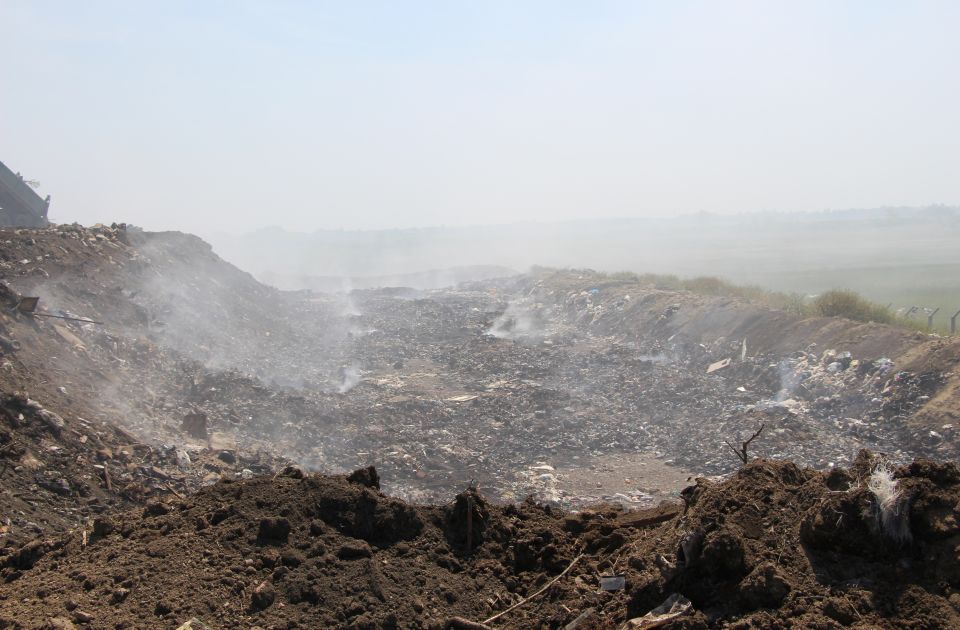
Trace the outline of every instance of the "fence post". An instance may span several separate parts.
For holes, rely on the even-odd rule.
[[[960,316],[960,309],[951,317],[950,324],[950,330],[951,334],[956,334],[956,321],[958,316]]]
[[[928,314],[928,330],[932,330],[933,326],[933,318],[936,313],[940,310],[940,307],[938,307]]]

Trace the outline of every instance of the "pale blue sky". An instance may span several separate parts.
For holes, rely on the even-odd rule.
[[[638,2],[188,2],[0,0],[4,78],[0,93],[0,160],[43,184],[40,192],[53,194],[53,221],[128,221],[150,228],[239,231],[273,224],[293,229],[402,227],[598,217],[657,216],[700,211],[737,212],[960,203],[960,2]]]

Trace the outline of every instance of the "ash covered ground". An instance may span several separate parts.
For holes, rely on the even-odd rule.
[[[223,613],[180,596],[126,604],[129,593],[147,588],[128,571],[101,584],[94,573],[116,557],[164,557],[192,544],[233,548],[192,559],[187,575],[222,564],[215,579],[237,599],[231,626],[307,627],[311,609],[333,627],[426,627],[451,610],[478,619],[531,595],[581,553],[589,554],[574,589],[555,592],[549,610],[530,609],[504,623],[511,627],[563,627],[591,609],[577,627],[608,627],[649,611],[675,591],[692,600],[697,622],[709,625],[772,608],[770,623],[741,627],[777,627],[804,598],[821,627],[895,620],[926,604],[950,608],[955,566],[946,561],[931,574],[913,565],[917,549],[890,551],[909,559],[900,576],[914,605],[885,610],[860,591],[824,613],[834,582],[814,579],[811,556],[798,551],[801,543],[824,554],[865,553],[853,544],[861,532],[882,538],[881,530],[836,527],[836,542],[825,531],[823,505],[841,490],[866,506],[864,449],[883,454],[892,467],[920,458],[956,460],[960,409],[957,341],[898,328],[829,318],[800,318],[739,300],[663,290],[632,278],[580,270],[545,270],[429,291],[393,287],[328,294],[278,291],[222,261],[198,238],[178,233],[145,233],[122,226],[53,226],[45,229],[0,231],[0,272],[5,282],[0,332],[2,498],[5,577],[20,590],[2,600],[8,626],[18,605],[39,625],[54,619],[100,627],[176,627],[188,617]],[[318,577],[356,569],[352,561],[396,563],[411,552],[455,576],[425,578],[421,605],[389,620],[390,587],[417,576],[384,576],[371,601],[353,592],[355,582]],[[947,541],[960,534],[954,514],[955,469],[923,466],[898,472],[921,498],[916,524],[922,540]],[[454,497],[476,487],[477,523],[496,532],[481,555],[465,549]],[[715,557],[699,569],[684,573],[677,542],[694,532]],[[698,497],[750,496],[751,505],[723,506],[717,497],[692,526],[680,510],[697,502],[680,491],[693,483]],[[260,517],[287,519],[297,553],[284,560],[284,545],[256,533]],[[725,482],[718,479],[742,467],[732,448],[762,428],[748,455],[792,462],[752,464]],[[624,591],[594,597],[598,572],[633,570]],[[312,473],[339,474],[374,465],[380,481],[357,488]],[[66,566],[74,570],[79,595],[69,598],[69,584],[43,585]],[[40,296],[37,315],[20,314],[15,307],[22,296]],[[344,519],[329,520],[323,496],[346,495],[337,505]],[[805,524],[805,533],[776,529],[784,513]],[[721,604],[704,584],[730,590],[733,604]],[[386,501],[393,516],[356,520]],[[230,507],[250,487],[257,507]],[[295,591],[284,581],[291,570],[307,586]],[[665,515],[635,518],[611,505]],[[307,475],[273,477],[291,463]],[[277,558],[242,561],[273,548]],[[856,516],[857,506],[844,504],[833,511]],[[333,600],[308,594],[324,585]],[[531,498],[524,508],[494,507]],[[254,590],[273,591],[250,605]],[[321,508],[293,509],[299,499]],[[286,494],[273,502],[270,483]],[[398,527],[397,536],[373,532]]]

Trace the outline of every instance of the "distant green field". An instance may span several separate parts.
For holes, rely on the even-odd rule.
[[[865,267],[841,269],[824,269],[813,271],[783,271],[768,275],[756,274],[751,281],[766,289],[811,295],[835,288],[850,289],[881,305],[889,305],[893,311],[916,306],[941,309],[934,317],[934,329],[948,332],[950,317],[960,310],[960,264],[935,264],[931,265],[912,265]],[[917,313],[913,318],[925,322],[927,316]]]

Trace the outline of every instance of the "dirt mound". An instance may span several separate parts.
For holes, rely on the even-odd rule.
[[[641,572],[643,586],[634,590],[629,607],[632,614],[645,612],[674,591],[686,595],[706,621],[726,620],[735,628],[766,627],[956,627],[960,624],[956,548],[960,527],[957,523],[960,480],[956,466],[919,461],[894,473],[902,500],[895,508],[910,535],[898,539],[883,527],[878,496],[869,489],[877,461],[864,451],[851,471],[835,470],[827,474],[801,469],[788,462],[755,461],[721,484],[701,479],[684,493],[686,512],[674,523],[668,535],[641,545],[629,564]]]
[[[960,557],[960,469],[922,460],[892,472],[910,537],[896,541],[883,526],[880,503],[874,490],[879,460],[864,452],[853,469],[824,474],[786,462],[755,460],[724,482],[699,479],[683,493],[683,504],[634,513],[608,507],[569,515],[531,502],[506,506],[489,505],[475,489],[465,490],[449,506],[415,507],[381,494],[371,482],[376,471],[367,470],[348,476],[303,475],[296,469],[250,480],[224,480],[185,499],[150,503],[143,509],[98,519],[91,528],[61,538],[32,542],[2,557],[4,586],[0,600],[0,627],[21,628],[63,623],[113,628],[174,627],[194,617],[213,627],[456,628],[479,622],[519,604],[488,627],[531,628],[581,628],[644,627],[640,619],[667,601],[678,615],[663,622],[672,628],[875,627],[947,628],[960,626]],[[624,588],[600,589],[603,575],[623,576]]]
[[[383,495],[367,483],[370,471],[349,478],[288,474],[245,481],[224,480],[187,499],[152,503],[140,510],[97,521],[93,529],[58,540],[24,546],[2,559],[4,579],[10,583],[3,594],[1,627],[29,627],[62,615],[77,622],[77,609],[91,616],[96,627],[170,627],[193,617],[217,621],[218,627],[246,627],[262,624],[272,627],[417,627],[452,613],[483,618],[509,594],[504,581],[510,577],[513,591],[529,580],[512,577],[509,548],[515,534],[524,540],[551,541],[555,554],[566,555],[570,544],[558,518],[531,504],[492,515],[481,496],[475,494],[479,511],[473,552],[446,541],[457,527],[456,508],[417,508]],[[495,518],[484,536],[481,524]]]

